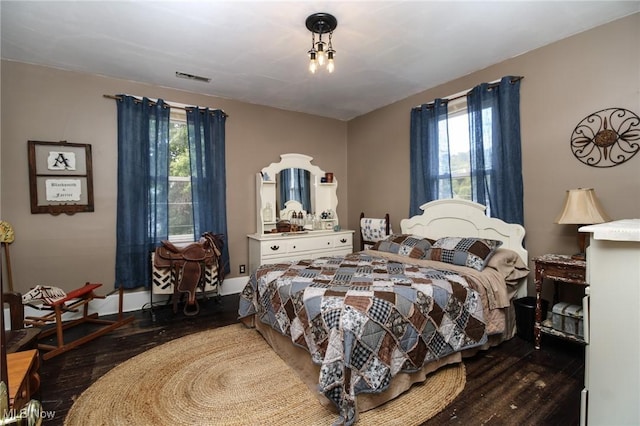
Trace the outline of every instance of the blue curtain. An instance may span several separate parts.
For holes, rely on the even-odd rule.
[[[523,187],[520,130],[519,96],[520,78],[509,76],[502,78],[498,85],[484,83],[473,88],[467,96],[467,104],[469,119],[469,125],[472,195],[474,201],[488,206],[492,217],[499,218],[509,223],[524,224],[523,203]]]
[[[151,282],[150,254],[161,240],[168,238],[168,174],[169,166],[168,153],[170,108],[161,100],[154,102],[146,98],[141,100],[125,95],[119,95],[117,103],[118,129],[118,170],[116,272],[116,287],[133,288],[142,286],[149,287]]]
[[[230,273],[227,230],[226,195],[225,131],[226,115],[223,111],[206,108],[191,107],[187,109],[187,127],[190,157],[192,194],[195,241],[205,232],[210,232],[223,235],[225,242],[222,252],[222,263],[225,268],[225,273]]]
[[[444,99],[437,99],[431,104],[425,104],[411,109],[410,136],[410,217],[422,213],[420,206],[430,201],[438,199],[441,195],[445,198],[452,198],[451,179],[447,122],[447,113],[448,101]]]
[[[291,200],[295,200],[300,202],[306,212],[312,213],[311,208],[311,200],[310,195],[311,191],[310,184],[310,171],[303,169],[291,168],[281,170],[280,175],[280,185],[279,183],[281,209],[285,208],[285,202]]]

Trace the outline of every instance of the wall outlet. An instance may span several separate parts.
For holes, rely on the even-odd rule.
[[[243,264],[239,266],[239,273],[244,274],[246,271],[246,266]]]

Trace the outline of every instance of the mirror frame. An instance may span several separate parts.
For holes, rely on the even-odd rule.
[[[296,153],[280,154],[280,161],[272,163],[256,174],[257,210],[257,234],[271,233],[270,229],[275,228],[275,223],[280,210],[276,203],[276,194],[277,190],[276,179],[277,174],[284,169],[295,168],[308,170],[311,174],[310,179],[312,205],[315,209],[315,213],[319,214],[328,210],[332,211],[332,219],[325,223],[327,229],[339,224],[338,217],[336,211],[338,203],[337,193],[338,181],[334,176],[332,183],[321,182],[321,178],[325,177],[326,172],[316,165],[312,164],[313,157]],[[273,210],[274,222],[264,222],[263,211],[269,202]]]

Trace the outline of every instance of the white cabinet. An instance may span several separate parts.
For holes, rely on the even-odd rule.
[[[640,218],[581,227],[580,232],[591,232],[590,245],[587,251],[587,281],[590,285],[588,295],[587,338],[585,376],[585,390],[582,394],[581,424],[596,425],[640,425]]]
[[[353,252],[353,230],[343,230],[341,231],[312,231],[307,233],[263,234],[254,234],[248,235],[249,241],[249,254],[250,272],[254,272],[262,264],[269,264],[294,260],[309,259],[325,256],[345,255]]]

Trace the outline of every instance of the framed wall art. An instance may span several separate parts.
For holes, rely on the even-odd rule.
[[[29,176],[31,213],[45,213],[56,215],[63,213],[70,215],[80,212],[94,212],[91,145],[71,143],[65,141],[55,142],[28,141]]]

